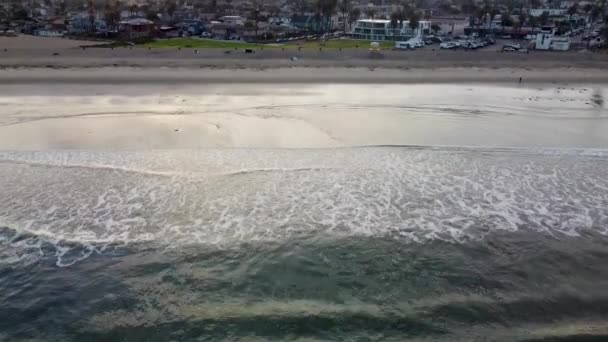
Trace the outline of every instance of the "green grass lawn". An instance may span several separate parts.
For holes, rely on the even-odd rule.
[[[340,39],[329,40],[325,42],[317,41],[293,41],[288,43],[278,44],[258,44],[208,39],[184,38],[175,38],[171,39],[160,39],[143,45],[144,47],[159,48],[198,48],[202,49],[209,48],[232,49],[237,48],[241,49],[248,48],[294,48],[301,47],[304,49],[316,49],[321,48],[332,49],[336,49],[340,48],[347,49],[355,48],[366,49],[370,48],[370,41],[362,40]],[[394,42],[380,42],[380,47],[384,49],[394,47]]]

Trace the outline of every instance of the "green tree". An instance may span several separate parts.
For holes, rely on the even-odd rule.
[[[436,24],[432,24],[431,27],[432,32],[436,33],[435,34],[440,31],[441,31],[441,29],[440,25]]]
[[[365,10],[365,14],[367,18],[374,19],[376,12],[377,11],[373,8],[366,8]]]

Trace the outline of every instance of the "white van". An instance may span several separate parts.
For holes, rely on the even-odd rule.
[[[396,42],[395,47],[398,49],[413,49],[424,46],[424,44],[419,40],[409,39],[411,40],[405,41],[400,41]]]
[[[395,43],[395,47],[398,49],[402,49],[404,50],[409,49],[413,49],[416,47],[408,41],[398,41]]]

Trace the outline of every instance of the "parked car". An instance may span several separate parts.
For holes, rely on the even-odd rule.
[[[7,30],[2,33],[4,34],[0,34],[1,35],[3,35],[9,37],[16,37],[17,35],[15,31],[13,30]]]
[[[397,49],[404,50],[413,49],[416,47],[409,41],[399,41],[395,43],[395,48]]]
[[[502,47],[502,51],[506,51],[511,52],[517,51],[524,50],[523,52],[527,52],[527,49],[523,49],[521,45],[519,44],[507,44]]]

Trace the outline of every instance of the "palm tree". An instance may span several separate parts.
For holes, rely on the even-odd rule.
[[[583,11],[585,12],[587,19],[588,20],[589,20],[589,16],[594,6],[591,4],[589,3],[583,6]]]
[[[339,9],[342,15],[342,21],[344,25],[343,32],[344,30],[344,34],[346,34],[346,26],[347,16],[351,10],[352,8],[351,0],[341,0],[339,4]]]
[[[530,26],[532,29],[533,34],[535,30],[535,28],[539,26],[539,22],[538,18],[534,17],[535,16],[530,16],[529,21]]]
[[[399,35],[401,35],[401,31],[403,28],[403,23],[405,20],[407,16],[406,8],[402,7],[397,10],[397,17],[399,24]]]
[[[435,34],[440,31],[441,31],[441,29],[440,25],[436,24],[432,24],[431,27],[432,32],[436,33]]]
[[[392,29],[392,37],[394,41],[395,36],[395,32],[398,26],[400,17],[398,11],[395,11],[391,13],[390,18],[390,25]]]
[[[523,12],[520,12],[519,17],[518,15],[519,21],[518,19],[517,28],[519,32],[523,26],[524,26],[527,19],[527,14]]]
[[[509,27],[513,26],[514,23],[512,18],[509,13],[510,12],[505,11],[502,15],[502,21],[501,23],[503,27]]]
[[[578,9],[578,3],[575,2],[569,9],[568,7],[569,20],[571,20],[572,16],[573,15],[577,13]]]
[[[549,20],[549,12],[547,11],[543,11],[540,17],[539,16],[540,24],[543,26],[547,25]]]
[[[337,0],[317,0],[316,5],[316,17],[319,25],[322,32],[324,32],[330,29],[331,19],[332,16],[335,12],[338,2]]]
[[[136,17],[139,9],[138,5],[134,4],[133,4],[129,6],[129,13],[131,17]]]
[[[426,20],[430,20],[431,18],[431,11],[429,10],[424,10],[424,13],[423,18]]]
[[[254,28],[255,40],[259,39],[258,38],[259,23],[260,17],[260,9],[256,4],[255,6],[251,13],[253,17],[254,23]]]
[[[171,21],[173,21],[173,15],[175,12],[177,8],[177,5],[175,1],[171,0],[166,3],[165,8],[166,11],[169,16]]]
[[[356,22],[360,17],[361,13],[361,11],[358,7],[354,7],[356,8],[352,8],[349,12],[348,17],[349,26],[352,27],[352,23]]]
[[[58,7],[55,7],[54,11],[55,15],[60,16],[61,16],[65,15],[67,7],[67,5],[65,1],[61,1]]]
[[[473,12],[473,18],[477,20],[478,26],[482,26],[481,25],[483,21],[483,18],[487,12],[484,11],[484,8],[476,7],[477,6],[473,7],[474,11]]]
[[[413,32],[419,27],[420,15],[417,11],[413,10],[412,10],[409,15],[408,18],[409,22],[408,24],[410,28],[411,28]]]
[[[96,18],[96,13],[93,0],[89,0],[88,3],[88,11],[90,26],[90,32],[93,33],[95,32],[96,28],[95,24]]]
[[[106,3],[104,10],[105,14],[105,20],[110,28],[115,29],[120,19],[120,3],[117,1],[119,0],[115,0],[111,3]]]

